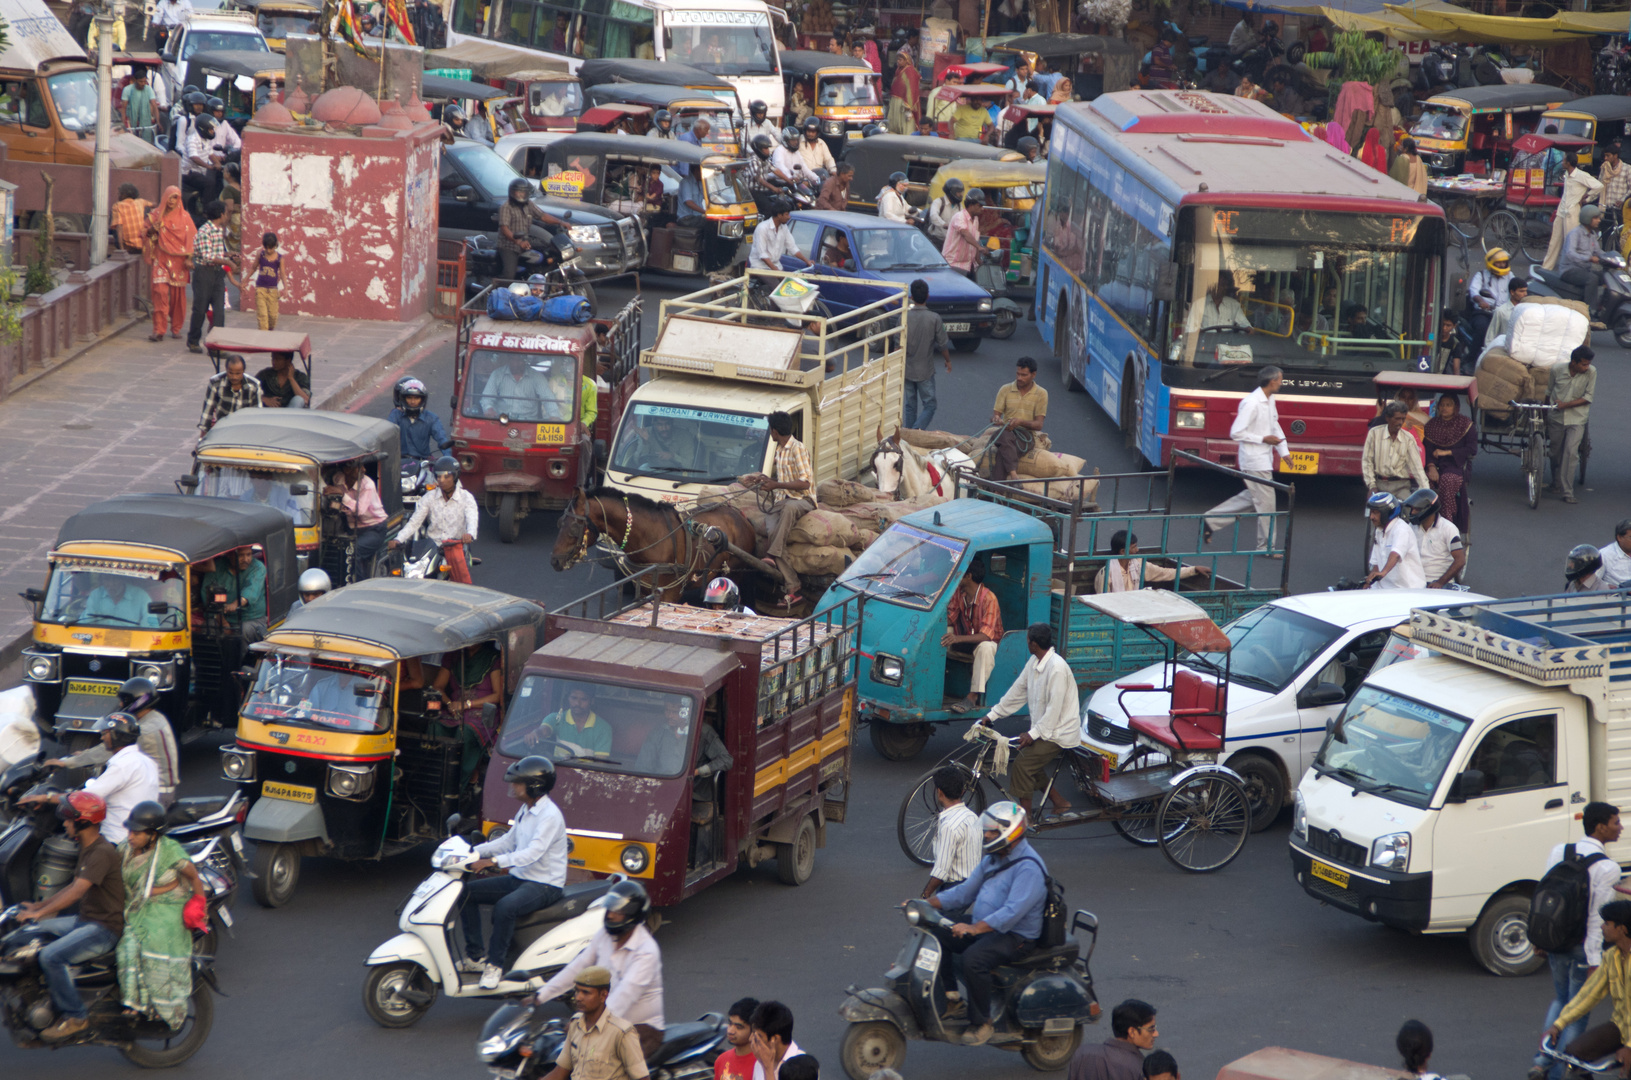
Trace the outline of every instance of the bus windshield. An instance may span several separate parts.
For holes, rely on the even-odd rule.
[[[721,483],[763,469],[769,428],[766,416],[666,404],[637,402],[630,407],[619,426],[610,468],[638,475],[668,478],[687,483]]]
[[[694,66],[719,76],[777,75],[776,47],[767,12],[680,9],[665,12],[664,59]]]
[[[1437,251],[1442,249],[1442,220],[1427,218],[1369,214],[1201,207],[1185,213],[1181,229],[1177,292],[1170,316],[1167,362],[1185,367],[1227,367],[1273,364],[1289,369],[1345,375],[1410,366],[1429,353]]]
[[[242,716],[265,723],[302,724],[358,733],[374,733],[390,730],[389,682],[377,672],[274,654],[260,665],[255,684],[243,704]]]

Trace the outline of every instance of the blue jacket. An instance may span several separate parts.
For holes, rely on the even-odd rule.
[[[442,448],[450,443],[450,439],[437,415],[427,409],[422,411],[418,417],[410,417],[402,408],[394,408],[385,419],[399,427],[402,459],[433,460],[441,456]]]
[[[1041,936],[1043,912],[1047,897],[1045,869],[1040,857],[1026,841],[1021,840],[1004,856],[985,856],[966,880],[937,894],[942,910],[951,911],[969,907],[971,922],[983,921],[998,932],[1011,932],[1033,941]],[[1008,869],[995,872],[1006,864]]]

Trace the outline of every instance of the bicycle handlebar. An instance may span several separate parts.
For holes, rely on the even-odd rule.
[[[1554,411],[1557,406],[1545,403],[1521,402],[1513,400],[1509,400],[1508,405],[1513,408],[1522,410],[1523,409],[1539,411]]]
[[[1556,1048],[1549,1034],[1542,1039],[1540,1047],[1542,1053],[1571,1067],[1593,1075],[1605,1075],[1621,1068],[1617,1056],[1611,1056],[1595,1063],[1585,1061]]]

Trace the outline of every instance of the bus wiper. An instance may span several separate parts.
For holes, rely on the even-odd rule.
[[[1240,374],[1256,370],[1253,365],[1231,365],[1216,372],[1203,377],[1201,381],[1205,383],[1209,383],[1229,374]]]

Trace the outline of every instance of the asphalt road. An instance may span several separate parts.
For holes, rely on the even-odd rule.
[[[1488,1078],[1525,1070],[1550,994],[1548,978],[1496,979],[1475,966],[1461,937],[1424,939],[1377,927],[1316,904],[1293,883],[1286,855],[1285,816],[1216,876],[1193,876],[1095,826],[1048,834],[1036,847],[1067,889],[1068,902],[1099,914],[1103,932],[1091,967],[1104,1009],[1131,995],[1157,1005],[1161,1040],[1192,1080],[1264,1045],[1279,1045],[1394,1066],[1393,1036],[1403,1019],[1422,1018],[1437,1034],[1436,1070]],[[956,745],[944,732],[916,763],[885,763],[861,739],[855,752],[852,802],[846,824],[832,827],[812,880],[797,890],[778,884],[770,863],[739,874],[671,911],[661,932],[669,1020],[686,1020],[745,995],[785,1000],[797,1016],[796,1038],[836,1080],[842,1023],[835,1013],[847,984],[874,985],[898,949],[905,925],[893,905],[919,888],[923,877],[896,846],[895,819],[901,796],[933,760]],[[298,896],[286,909],[268,912],[241,898],[236,937],[222,944],[218,969],[223,990],[210,1043],[175,1076],[229,1075],[246,1080],[366,1075],[408,1080],[483,1075],[472,1046],[491,1004],[442,1001],[412,1030],[384,1031],[367,1019],[359,1000],[365,955],[396,930],[396,908],[428,870],[423,851],[370,866],[307,859]],[[1516,459],[1479,460],[1470,585],[1503,597],[1560,585],[1563,554],[1578,541],[1606,542],[1626,508],[1610,493],[1625,490],[1631,441],[1615,413],[1626,356],[1598,334],[1600,376],[1590,484],[1577,507],[1547,501],[1537,513],[1521,503]],[[1311,479],[1298,486],[1292,576],[1295,589],[1317,589],[1359,568],[1361,490],[1358,480]],[[607,579],[582,569],[558,576],[548,566],[554,515],[525,520],[517,545],[501,545],[485,521],[477,579],[554,604],[585,593]],[[1034,324],[1023,323],[1014,339],[954,357],[954,375],[940,377],[938,427],[972,432],[984,424],[992,396],[1018,355],[1046,356]],[[1039,380],[1054,396],[1047,426],[1058,449],[1081,455],[1106,473],[1134,467],[1113,425],[1086,396],[1062,393],[1054,364],[1043,362]],[[913,1043],[902,1072],[909,1078],[1017,1080],[1032,1070],[1003,1050]],[[0,1076],[78,1079],[136,1071],[110,1050],[24,1051],[0,1045]],[[430,350],[411,363],[440,407],[451,393],[452,349]],[[186,752],[186,788],[221,788],[213,746],[194,743]],[[1201,510],[1229,494],[1232,486],[1185,475],[1176,500],[1181,509]],[[646,335],[654,335],[656,300],[684,288],[648,277]],[[383,416],[397,371],[355,407]],[[603,309],[629,294],[606,288]],[[1107,1017],[1087,1038],[1109,1037]]]

